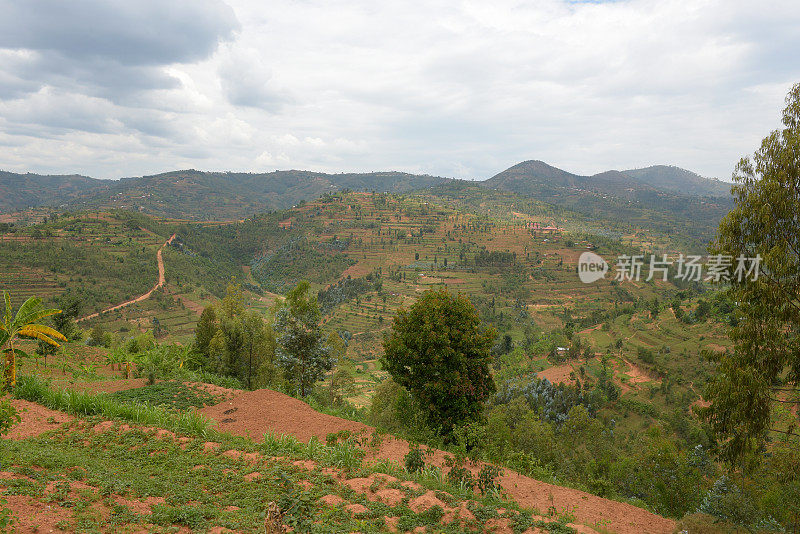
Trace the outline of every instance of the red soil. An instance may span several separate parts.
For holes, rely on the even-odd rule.
[[[14,425],[7,435],[8,439],[19,440],[37,436],[42,433],[58,427],[62,423],[72,421],[73,417],[63,412],[55,411],[35,403],[19,399],[14,399],[10,402],[16,409],[22,420]]]
[[[142,387],[147,384],[147,380],[142,377],[137,379],[115,379],[92,381],[69,382],[61,383],[57,380],[54,381],[54,385],[76,391],[84,391],[90,393],[101,393],[99,392],[112,393]]]
[[[269,431],[281,434],[290,434],[305,442],[313,436],[324,442],[328,434],[346,430],[364,435],[369,439],[375,428],[363,424],[316,412],[304,402],[270,390],[262,389],[242,393],[220,404],[204,408],[200,412],[216,421],[219,430],[260,440],[265,433]],[[543,511],[553,506],[559,511],[573,509],[578,523],[591,526],[601,524],[606,530],[620,534],[661,533],[666,534],[675,531],[675,522],[631,505],[602,498],[577,490],[544,483],[505,469],[500,482],[506,492],[521,505]],[[378,448],[366,448],[368,460],[387,459],[401,464],[410,447],[406,441],[385,435]],[[435,465],[443,467],[446,454],[442,451],[436,450],[429,461]]]
[[[576,381],[570,377],[570,373],[574,373],[577,378],[578,373],[571,364],[563,364],[546,369],[537,373],[538,377],[549,380],[553,384],[557,384],[563,382],[570,385]]]

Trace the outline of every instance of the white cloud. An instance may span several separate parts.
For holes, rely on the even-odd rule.
[[[39,0],[21,3],[0,0],[5,16],[0,39],[0,168],[49,172],[75,172],[104,177],[138,175],[185,167],[221,170],[264,170],[292,168],[332,171],[393,169],[469,178],[486,178],[523,159],[542,159],[572,172],[587,173],[661,163],[675,164],[704,174],[727,178],[739,157],[752,151],[767,132],[777,126],[784,95],[800,74],[793,52],[800,47],[800,5],[784,0],[755,8],[743,1],[626,0],[609,3],[478,1],[389,4],[363,1],[279,1],[268,4],[251,0],[164,3],[146,2],[62,2]]]

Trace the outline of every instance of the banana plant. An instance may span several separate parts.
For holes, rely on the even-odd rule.
[[[20,338],[37,339],[59,348],[60,344],[55,340],[68,341],[60,332],[48,326],[37,323],[43,318],[61,313],[59,309],[43,309],[40,298],[32,297],[28,298],[19,308],[15,315],[13,312],[9,293],[4,290],[5,312],[0,319],[0,349],[5,355],[5,363],[4,384],[6,389],[13,389],[16,383],[16,355],[26,356],[26,352],[14,347],[15,341]]]

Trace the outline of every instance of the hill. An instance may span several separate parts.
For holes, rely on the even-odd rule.
[[[285,209],[299,203],[317,198],[326,193],[337,190],[373,191],[396,193],[425,188],[445,182],[445,178],[396,172],[352,173],[331,174],[295,170],[260,173],[206,172],[193,170],[182,170],[155,175],[115,180],[99,180],[76,176],[44,176],[33,174],[1,173],[0,178],[0,212],[17,210],[39,206],[58,206],[72,210],[87,209],[128,209],[163,217],[193,220],[237,220],[270,210]]]
[[[414,441],[445,448],[423,427],[392,412],[393,402],[380,361],[382,339],[399,307],[408,307],[428,288],[445,286],[470,298],[484,321],[499,330],[492,367],[499,394],[487,404],[487,426],[478,450],[481,457],[543,482],[580,489],[602,497],[626,501],[675,519],[696,508],[721,471],[710,457],[712,443],[692,411],[714,366],[700,351],[723,351],[731,347],[724,333],[731,320],[732,304],[706,284],[656,280],[580,282],[576,274],[578,256],[589,248],[613,264],[616,256],[679,249],[680,233],[667,235],[617,219],[597,220],[558,205],[473,183],[450,181],[412,194],[335,192],[295,207],[227,223],[163,220],[131,211],[92,212],[52,216],[45,222],[0,234],[1,284],[12,292],[16,303],[34,293],[56,303],[79,299],[85,316],[146,294],[150,297],[79,322],[86,338],[122,351],[135,337],[154,335],[162,347],[176,341],[189,348],[200,313],[207,304],[219,303],[232,276],[241,282],[247,307],[268,317],[271,304],[301,279],[309,279],[322,307],[324,337],[337,335],[346,343],[335,371],[314,391],[312,405]],[[75,379],[97,371],[88,366],[75,369]],[[676,476],[680,481],[663,487],[652,483]],[[39,361],[27,360],[25,368],[38,373]],[[71,371],[55,367],[56,372],[67,377]],[[659,457],[658,472],[649,467]]]
[[[673,166],[657,165],[644,168],[626,170],[621,172],[639,181],[658,188],[670,190],[686,195],[721,197],[726,197],[730,195],[731,184],[723,181],[703,177],[690,171]]]
[[[479,184],[487,188],[507,191],[572,210],[591,218],[649,228],[665,233],[679,234],[703,245],[711,239],[720,219],[732,208],[732,197],[715,197],[699,196],[691,192],[703,190],[702,184],[715,182],[673,167],[653,167],[639,171],[607,171],[590,176],[576,175],[551,166],[541,161],[526,161],[513,166]],[[684,189],[683,185],[692,180],[695,185],[681,194],[675,191]]]
[[[728,185],[676,167],[659,166],[623,171],[607,171],[591,176],[573,174],[539,161],[524,161],[482,182],[466,182],[439,177],[398,172],[344,173],[332,174],[298,170],[277,171],[269,173],[208,172],[193,170],[183,170],[117,180],[99,180],[81,176],[49,176],[0,172],[0,213],[8,213],[34,207],[55,207],[72,210],[91,209],[123,209],[139,211],[155,216],[191,220],[240,220],[265,211],[286,209],[303,202],[311,201],[326,193],[343,190],[403,193],[456,184],[466,187],[478,184],[488,189],[501,190],[567,208],[588,216],[637,224],[655,225],[664,232],[677,230],[671,227],[676,217],[682,220],[677,231],[706,241],[716,223],[731,207]]]
[[[29,173],[22,174],[0,171],[0,213],[4,213],[16,211],[45,204],[52,206],[59,206],[88,195],[108,188],[109,182],[79,175],[41,175]]]

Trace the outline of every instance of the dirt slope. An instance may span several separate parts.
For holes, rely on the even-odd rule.
[[[324,442],[327,435],[342,430],[348,430],[370,436],[374,429],[366,425],[317,412],[304,402],[270,390],[262,389],[239,394],[217,405],[202,409],[200,412],[216,421],[219,430],[260,440],[267,431],[293,435],[304,442],[314,436]],[[578,522],[590,526],[600,525],[607,531],[623,534],[666,534],[675,531],[675,522],[631,505],[598,497],[578,490],[557,486],[532,479],[506,469],[500,483],[508,494],[522,506],[535,508],[544,513],[552,505],[559,511],[573,510]],[[409,449],[408,442],[392,437],[385,437],[379,447],[367,450],[367,459],[383,458],[401,463]],[[431,461],[438,466],[444,466],[445,452],[436,451]]]

